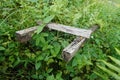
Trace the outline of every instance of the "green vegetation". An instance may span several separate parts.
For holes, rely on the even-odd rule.
[[[119,67],[119,63],[120,57],[116,55],[116,51],[115,49],[116,47],[118,52],[120,48],[120,0],[0,0],[0,79],[3,80],[9,80],[9,79],[13,80],[17,79],[24,80],[38,79],[39,80],[45,79],[50,80],[67,80],[71,79],[76,80],[103,80],[103,79],[107,80],[119,79],[120,74],[119,72],[115,72]],[[63,49],[76,37],[71,35],[60,32],[54,31],[50,31],[48,30],[42,31],[44,25],[50,21],[63,24],[77,27],[82,28],[89,28],[91,25],[96,23],[100,25],[100,29],[95,32],[87,41],[84,45],[84,47],[80,49],[73,59],[68,63],[64,62],[61,57],[62,48]],[[39,19],[45,23],[43,26],[40,26],[34,35],[32,40],[26,43],[22,44],[15,40],[15,31],[38,25],[36,23]],[[115,71],[111,67],[116,67]],[[112,62],[117,62],[115,63]]]
[[[107,67],[103,66],[105,67],[98,65],[97,65],[100,69],[104,71],[113,77],[112,79],[115,78],[117,80],[119,80],[120,78],[120,66],[119,68],[120,64],[120,60],[115,58],[111,56],[108,57],[115,63],[117,64],[112,64],[107,62],[103,60],[101,60],[106,66]],[[109,80],[109,76],[104,76],[106,77],[102,76],[103,75],[96,72],[95,73],[97,74],[101,77],[106,80]],[[118,54],[119,56],[120,54],[120,50],[116,49],[116,50]]]

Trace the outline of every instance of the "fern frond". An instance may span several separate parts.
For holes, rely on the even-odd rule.
[[[104,71],[113,77],[118,80],[120,80],[120,76],[117,74],[104,67],[97,65],[100,69]]]
[[[99,76],[104,80],[109,80],[107,76],[103,76],[103,75],[95,71],[94,72],[95,74]]]
[[[120,60],[117,59],[111,56],[107,56],[118,65],[120,66]]]
[[[103,60],[101,61],[106,65],[108,65],[106,66],[113,70],[119,73],[120,73],[120,68],[117,67],[112,64],[109,63]]]
[[[119,51],[116,47],[115,49],[118,55],[120,55],[120,49]]]

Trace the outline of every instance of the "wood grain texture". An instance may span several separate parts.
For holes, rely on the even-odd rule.
[[[76,53],[85,41],[87,38],[79,37],[77,37],[74,41],[65,48],[62,53],[62,57],[66,62],[67,60],[67,62],[71,60],[72,58]]]
[[[64,32],[67,33],[78,36],[81,36],[86,38],[90,38],[90,36],[92,32],[91,30],[82,29],[73,27],[72,26],[68,26],[60,24],[52,23],[50,23],[46,26],[50,29],[51,29]]]
[[[78,38],[74,39],[75,40],[64,49],[63,48],[62,57],[66,62],[68,62],[74,57],[76,53],[80,48],[81,46],[82,48],[82,44],[88,39],[84,37],[76,37]],[[93,25],[91,29],[89,29],[93,32],[100,27],[98,26],[100,25]]]
[[[52,23],[50,23],[45,26],[48,28],[54,30],[60,31],[74,35],[79,36],[86,37],[84,38],[89,38],[92,32],[91,30],[82,29],[73,27],[60,24]],[[41,26],[36,26],[34,27],[33,27],[25,29],[18,31],[16,31],[16,36],[18,41],[22,42],[26,42],[30,40],[31,38],[31,34],[34,33],[35,29],[36,31],[38,27],[39,27]],[[40,25],[42,23],[38,24]]]
[[[30,40],[32,35],[37,28],[37,26],[29,28],[23,30],[17,31],[16,32],[16,38],[19,42],[24,43]]]
[[[34,31],[38,28],[36,27],[30,27],[32,28],[23,29],[25,30],[16,31],[16,34],[18,34],[22,36],[27,35],[29,33],[35,32]]]

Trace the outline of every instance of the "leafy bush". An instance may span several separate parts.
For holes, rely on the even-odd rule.
[[[99,76],[92,72],[94,71],[103,73],[107,75],[96,66],[98,60],[102,60],[106,61],[108,55],[113,56],[115,56],[115,52],[114,47],[120,48],[120,18],[119,20],[120,8],[119,1],[115,1],[111,0],[112,1],[105,0],[101,1],[91,0],[90,1],[86,0],[25,0],[27,1],[19,0],[1,0],[0,3],[0,58],[0,79],[13,79],[11,80],[18,79],[37,79],[64,80],[68,80],[72,78],[74,80],[78,79],[85,80],[94,80],[96,79],[101,80]],[[85,43],[83,48],[81,48],[72,60],[68,63],[64,62],[61,57],[61,55],[62,49],[66,47],[75,37],[61,32],[45,30],[41,32],[42,28],[40,27],[39,27],[36,34],[34,35],[32,40],[28,42],[23,44],[16,41],[15,36],[15,31],[33,26],[37,25],[35,22],[39,20],[44,21],[46,24],[50,21],[67,25],[74,26],[80,28],[89,28],[91,24],[98,23],[101,27],[101,28],[91,36],[91,38]]]

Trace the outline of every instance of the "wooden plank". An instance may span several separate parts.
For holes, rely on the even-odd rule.
[[[64,49],[63,48],[62,57],[63,59],[68,62],[73,58],[76,53],[80,48],[82,45],[87,39],[88,38],[82,37],[77,37],[75,40]],[[98,28],[100,27],[98,25],[94,25],[90,30],[93,32]]]
[[[90,38],[90,36],[92,32],[91,30],[82,29],[73,27],[72,26],[68,26],[60,24],[52,23],[50,23],[46,26],[51,29],[60,31],[74,35],[79,36],[85,37],[86,38]]]
[[[67,60],[67,62],[71,60],[72,58],[82,45],[85,41],[87,38],[79,37],[77,37],[74,41],[65,48],[62,53],[62,57],[66,62]]]
[[[29,33],[33,33],[37,28],[38,27],[30,27],[32,28],[23,29],[25,30],[16,31],[16,34],[18,34],[22,36],[23,36]]]
[[[89,38],[92,32],[91,30],[82,29],[69,26],[67,26],[60,24],[52,23],[50,23],[46,25],[47,28],[60,31],[67,33],[74,34],[72,35],[81,36],[87,38]],[[25,29],[18,31],[16,31],[16,36],[18,41],[19,40],[21,42],[26,42],[31,39],[31,34],[34,33],[35,30],[39,27],[41,26],[36,26],[34,27],[33,27]]]
[[[37,26],[29,28],[23,30],[17,31],[16,32],[16,37],[18,41],[22,43],[26,42],[30,40],[32,35],[37,28]]]

